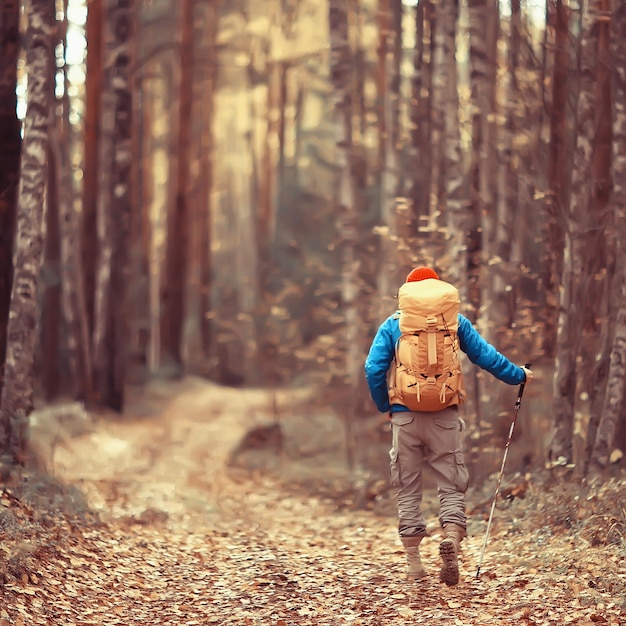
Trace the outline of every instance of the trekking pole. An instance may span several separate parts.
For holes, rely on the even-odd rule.
[[[485,535],[480,555],[476,575],[478,579],[481,567],[488,539],[496,503],[497,497],[501,484],[508,452],[521,403],[522,398],[525,386],[525,380],[520,386],[518,396],[516,401],[513,419],[510,428],[508,437],[506,442],[504,454],[500,471],[497,482],[496,488],[493,499]],[[525,368],[530,369],[531,363],[526,363]]]

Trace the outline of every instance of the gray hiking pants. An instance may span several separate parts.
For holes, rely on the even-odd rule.
[[[425,461],[431,466],[437,484],[439,500],[439,520],[442,527],[450,522],[466,528],[465,497],[469,479],[461,447],[463,422],[459,418],[457,408],[448,408],[436,413],[420,412],[403,412],[392,414],[392,447],[390,451],[390,479],[397,498],[399,535],[404,537],[426,535],[426,525],[422,510],[423,465]]]

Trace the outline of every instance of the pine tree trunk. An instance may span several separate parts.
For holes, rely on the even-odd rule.
[[[21,126],[17,114],[17,64],[19,52],[19,22],[20,4],[19,0],[5,0],[1,3],[0,26],[0,395],[3,387],[3,367],[6,355],[7,339],[7,330],[13,274],[13,248],[16,218],[16,203],[20,170]]]
[[[99,257],[94,344],[94,378],[100,404],[119,412],[123,410],[128,334],[127,321],[126,283],[128,251],[128,234],[131,212],[131,161],[132,99],[130,87],[133,20],[132,10],[124,0],[106,0],[105,62],[105,78],[103,87],[101,152],[100,159],[101,175],[100,204],[98,209],[99,233]]]
[[[613,0],[613,10],[611,22],[611,52],[612,62],[610,66],[614,68],[614,83],[613,142],[613,192],[611,204],[615,213],[617,241],[617,276],[613,289],[619,294],[617,316],[611,353],[606,392],[603,406],[595,438],[591,443],[593,447],[590,462],[590,471],[594,473],[603,471],[611,460],[611,454],[615,446],[618,427],[624,420],[624,396],[626,388],[626,5],[620,0]]]
[[[49,112],[54,90],[49,71],[54,58],[52,33],[55,26],[55,4],[53,0],[31,0],[28,18],[27,45],[26,59],[28,75],[27,109],[25,121],[17,210],[17,233],[15,249],[15,265],[7,334],[8,338],[4,384],[0,401],[0,457],[2,465],[22,464],[25,460],[28,419],[33,407],[34,385],[34,360],[37,338],[37,324],[39,315],[37,298],[39,275],[43,254],[43,215],[48,139]]]

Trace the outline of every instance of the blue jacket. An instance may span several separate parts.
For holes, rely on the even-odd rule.
[[[379,412],[400,411],[408,411],[405,406],[394,404],[392,408],[389,401],[387,382],[387,373],[395,356],[395,345],[401,335],[398,316],[394,313],[381,324],[371,345],[365,364],[365,373],[371,396]],[[467,318],[459,313],[458,318],[459,325],[457,331],[461,350],[468,356],[469,360],[505,383],[512,385],[520,384],[525,381],[525,374],[522,368],[516,365],[496,350],[493,346],[483,339]]]

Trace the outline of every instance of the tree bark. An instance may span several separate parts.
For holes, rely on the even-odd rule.
[[[0,456],[2,465],[24,464],[25,459],[28,419],[33,407],[34,385],[34,357],[37,338],[38,306],[37,297],[39,276],[43,254],[43,214],[48,142],[48,128],[49,112],[54,88],[51,78],[50,70],[54,57],[52,34],[55,23],[55,4],[53,0],[32,0],[29,7],[26,58],[28,77],[27,108],[25,122],[17,210],[17,228],[14,275],[8,324],[4,385],[0,402]]]
[[[128,233],[131,211],[131,167],[132,97],[130,87],[132,51],[133,12],[126,0],[107,0],[106,9],[105,53],[102,110],[102,151],[100,155],[101,183],[99,213],[99,256],[94,343],[94,376],[98,399],[101,404],[119,412],[123,411],[126,364],[127,330],[127,312],[126,292]]]
[[[346,358],[346,386],[351,398],[356,398],[361,376],[360,360],[361,356],[360,333],[357,309],[357,284],[358,276],[355,250],[357,227],[357,217],[355,209],[355,194],[352,170],[352,139],[351,130],[352,118],[353,70],[349,36],[348,8],[346,0],[329,0],[330,49],[330,71],[333,90],[333,100],[335,143],[335,158],[338,180],[334,198],[336,209],[342,255],[341,262],[341,284],[342,306],[345,322],[347,351]],[[344,423],[346,427],[346,438],[349,442],[355,410],[355,406],[349,401]],[[353,449],[348,446],[348,464],[352,467],[355,461]]]
[[[412,183],[407,194],[411,199],[411,235],[415,235],[419,229],[420,217],[428,215],[429,209],[431,147],[431,131],[432,87],[433,77],[432,66],[431,41],[434,19],[434,8],[431,0],[425,0],[418,3],[415,8],[415,49],[413,55],[413,75],[411,83],[412,93],[410,104],[410,127],[412,167]]]
[[[216,43],[219,25],[219,13],[221,5],[221,0],[215,0],[209,4],[209,11],[205,23],[207,53],[209,60],[209,67],[203,81],[202,134],[200,167],[202,184],[201,219],[201,225],[202,247],[204,251],[200,270],[202,325],[202,343],[205,355],[211,355],[213,346],[210,318],[210,313],[212,309],[212,266],[213,262],[211,250],[212,234],[212,217],[213,211],[212,198],[214,175],[213,162],[215,150],[213,129],[215,113],[215,95],[218,77],[217,47]]]
[[[162,324],[163,333],[162,342],[162,349],[173,362],[176,367],[183,368],[182,350],[183,346],[183,329],[185,321],[185,288],[188,276],[189,256],[188,246],[189,240],[189,210],[187,197],[190,170],[189,166],[191,134],[192,89],[194,56],[193,43],[194,4],[192,0],[183,0],[179,5],[180,14],[179,73],[179,92],[176,158],[177,156],[176,189],[173,211],[167,229],[165,283],[166,305],[163,313]]]
[[[555,355],[558,320],[558,280],[563,270],[563,250],[565,243],[563,225],[568,204],[569,183],[570,179],[569,170],[570,162],[568,156],[570,148],[567,120],[569,55],[569,11],[563,0],[556,0],[553,13],[548,7],[548,20],[553,23],[553,30],[555,34],[553,59],[552,88],[548,105],[550,139],[549,144],[547,169],[548,183],[545,224],[543,228],[546,248],[542,281],[547,294],[546,336],[543,342],[544,351],[551,356]]]
[[[441,52],[441,63],[437,64],[437,74],[440,81],[443,98],[444,176],[444,203],[448,236],[448,248],[450,256],[450,280],[458,287],[462,302],[467,302],[468,293],[467,284],[467,242],[466,238],[467,224],[466,217],[467,213],[466,194],[460,138],[458,80],[458,70],[456,58],[456,40],[459,11],[458,0],[443,0],[438,16],[437,47]]]
[[[481,231],[480,306],[478,318],[478,325],[482,335],[490,343],[495,343],[495,329],[491,319],[493,288],[493,277],[491,273],[491,266],[495,260],[494,237],[496,218],[494,190],[495,182],[493,175],[497,170],[495,154],[496,80],[496,54],[499,26],[497,3],[492,0],[469,0],[470,63],[471,100],[473,105],[472,140],[475,161],[472,174],[474,191],[472,195],[478,209]],[[481,389],[481,396],[486,396]]]
[[[62,334],[60,314],[61,310],[60,249],[59,214],[59,199],[58,172],[60,165],[52,148],[51,137],[47,158],[47,184],[46,189],[44,258],[42,272],[41,289],[43,293],[41,319],[40,355],[38,371],[44,398],[48,403],[59,395],[62,369],[60,355],[60,338]],[[52,105],[50,114],[51,128],[55,122],[55,104]],[[51,67],[51,81],[54,81],[54,69]]]
[[[101,89],[103,82],[103,30],[104,26],[102,0],[89,0],[86,27],[86,36],[87,40],[84,125],[83,192],[81,220],[81,260],[84,285],[83,289],[90,337],[92,337],[95,326],[95,313],[96,281],[98,250],[98,211],[100,156]]]
[[[56,177],[55,184],[58,194],[57,228],[60,241],[60,260],[59,273],[61,288],[61,307],[63,315],[71,394],[76,399],[89,402],[92,396],[92,382],[91,339],[84,295],[84,280],[81,266],[80,249],[80,223],[75,208],[75,197],[70,154],[72,141],[72,130],[69,118],[69,106],[68,85],[66,78],[63,97],[57,105],[61,112],[50,131],[50,146],[56,166],[54,174]]]
[[[381,211],[381,222],[386,229],[386,235],[382,238],[380,267],[378,275],[378,284],[380,316],[393,309],[393,296],[397,290],[400,277],[398,251],[397,200],[400,190],[400,159],[398,154],[400,81],[400,56],[398,52],[399,35],[398,28],[398,16],[401,11],[400,0],[379,0],[378,13],[379,37],[379,126],[380,203]]]
[[[510,261],[514,240],[523,233],[517,231],[516,224],[518,213],[518,175],[513,166],[516,110],[520,107],[520,96],[515,75],[519,50],[519,32],[521,24],[520,5],[519,0],[513,0],[511,7],[511,16],[508,36],[501,37],[503,52],[497,66],[505,68],[501,71],[497,99],[497,107],[501,113],[498,117],[500,121],[496,125],[496,147],[497,159],[495,224],[492,262],[488,272],[491,280],[490,323],[494,330],[493,338],[498,346],[514,321],[511,300],[516,292],[516,278],[520,268],[511,267]]]
[[[617,316],[609,366],[607,386],[602,410],[595,438],[592,442],[592,452],[590,462],[590,471],[594,473],[603,471],[609,463],[615,446],[618,427],[624,420],[624,400],[626,387],[626,207],[626,5],[620,0],[613,0],[611,26],[611,51],[614,87],[613,135],[612,147],[613,151],[613,193],[610,205],[615,214],[617,241],[617,275],[614,288],[619,294]]]
[[[13,272],[13,251],[16,216],[16,203],[20,170],[21,136],[21,125],[17,115],[17,64],[19,53],[19,20],[20,4],[19,0],[4,0],[0,6],[0,199],[0,394],[4,383],[3,369],[7,345],[7,327],[11,295]]]
[[[559,315],[556,344],[556,365],[553,402],[553,433],[548,453],[550,462],[558,465],[571,463],[576,460],[573,455],[573,443],[578,375],[577,364],[584,329],[586,301],[590,296],[587,291],[595,280],[588,257],[589,253],[596,255],[601,253],[603,248],[597,248],[599,232],[604,238],[603,223],[598,224],[593,182],[589,182],[589,174],[592,169],[596,122],[596,57],[598,45],[598,34],[595,25],[598,0],[584,5],[580,59],[581,80],[577,108],[577,143],[574,155],[574,168],[572,176],[572,190],[567,223]],[[589,245],[594,246],[588,253],[586,249]]]

